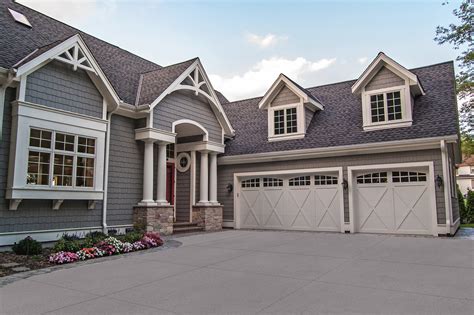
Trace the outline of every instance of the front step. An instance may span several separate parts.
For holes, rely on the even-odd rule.
[[[186,233],[199,232],[204,230],[204,228],[202,227],[197,226],[197,223],[185,222],[177,222],[173,223],[173,233],[176,234]]]

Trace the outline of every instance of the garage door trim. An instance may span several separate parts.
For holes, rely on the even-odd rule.
[[[386,170],[387,169],[405,168],[428,167],[428,175],[427,179],[430,198],[432,220],[431,229],[432,235],[437,236],[437,220],[436,199],[435,190],[434,167],[434,163],[430,160],[425,162],[400,163],[388,164],[379,164],[371,165],[351,166],[348,167],[348,179],[349,187],[348,191],[349,195],[349,207],[350,229],[351,233],[355,233],[354,210],[354,200],[355,178],[354,173],[358,171]]]
[[[241,194],[241,185],[240,185],[242,178],[251,177],[269,176],[288,175],[299,175],[313,173],[330,173],[330,172],[338,174],[338,184],[342,187],[343,179],[343,167],[331,167],[329,168],[322,168],[300,169],[291,169],[270,171],[248,172],[238,173],[234,173],[234,181],[233,185],[234,189],[234,216],[235,228],[238,229],[241,227],[240,216],[240,206],[239,197]],[[344,203],[343,192],[341,188],[340,201],[339,199],[340,204],[341,230],[343,234],[345,232],[344,215]]]

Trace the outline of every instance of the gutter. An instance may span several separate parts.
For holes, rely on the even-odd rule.
[[[108,180],[109,166],[110,144],[111,122],[111,118],[114,113],[119,110],[120,104],[117,104],[113,110],[107,114],[107,122],[106,145],[105,159],[104,174],[104,190],[102,212],[102,227],[103,233],[108,234],[107,221],[107,211],[108,189]]]
[[[424,138],[396,141],[392,141],[364,144],[338,146],[334,147],[315,148],[284,151],[274,151],[270,152],[218,157],[218,165],[228,165],[256,163],[295,160],[330,157],[378,153],[397,152],[412,150],[423,150],[440,148],[440,141],[444,140],[448,143],[455,143],[459,140],[457,135],[451,135],[442,137]]]

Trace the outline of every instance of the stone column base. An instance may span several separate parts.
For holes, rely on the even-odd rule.
[[[192,222],[197,224],[198,226],[203,227],[205,231],[217,231],[222,229],[223,219],[223,205],[196,205],[192,207]]]
[[[134,224],[145,228],[146,231],[158,231],[164,235],[169,235],[173,233],[174,207],[170,205],[162,206],[155,206],[135,206],[133,209],[133,220]]]

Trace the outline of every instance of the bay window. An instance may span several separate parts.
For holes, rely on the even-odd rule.
[[[54,187],[83,187],[90,188],[94,187],[94,181],[95,147],[96,139],[54,131],[34,128],[30,128],[28,160],[27,185],[40,185]]]

